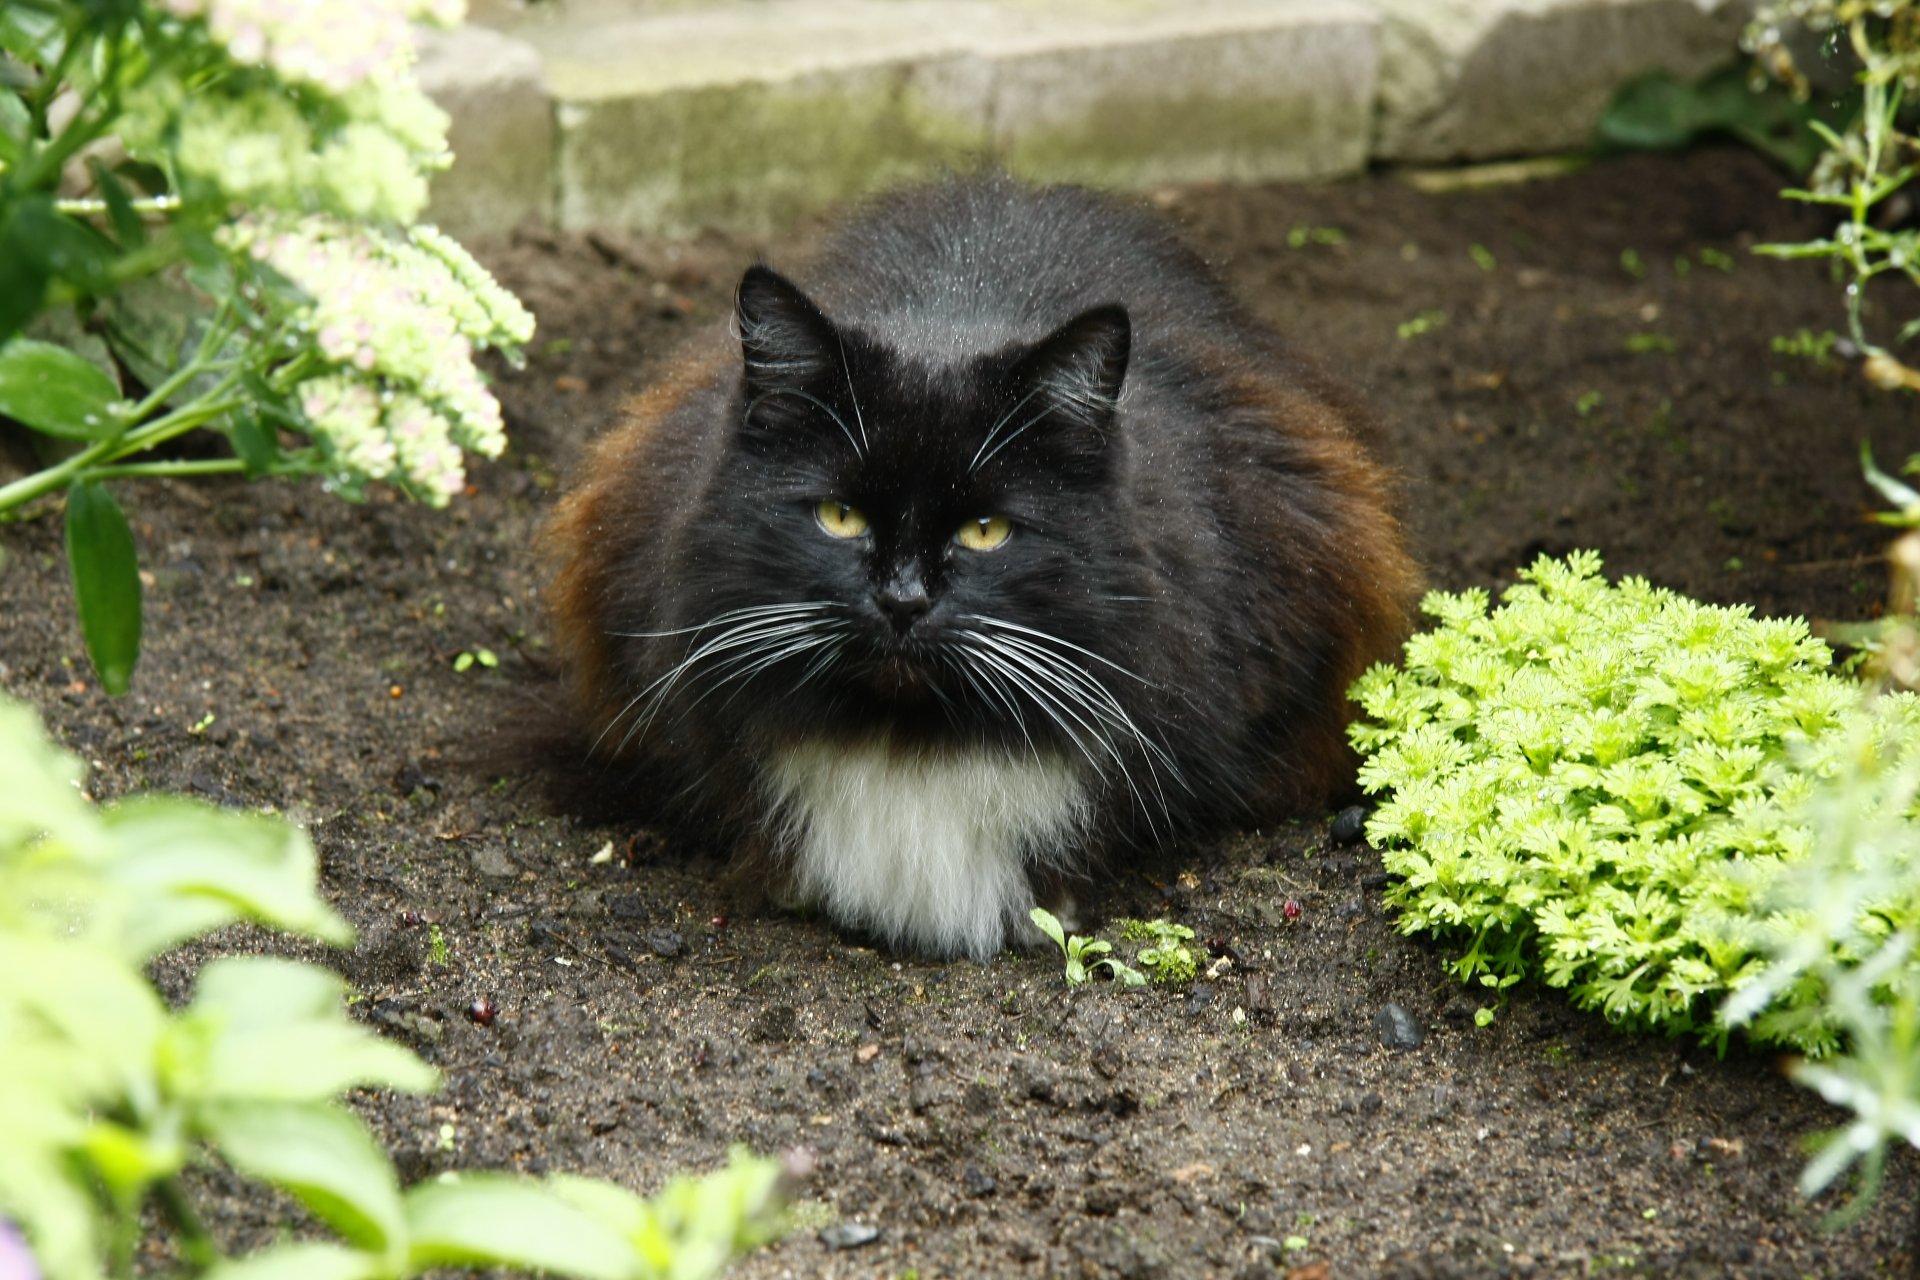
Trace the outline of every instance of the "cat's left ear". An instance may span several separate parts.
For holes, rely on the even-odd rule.
[[[747,269],[736,292],[736,319],[742,345],[749,401],[778,389],[798,387],[834,372],[840,357],[840,339],[832,324],[804,292],[777,272],[760,264]]]
[[[1125,307],[1110,303],[1085,311],[1046,336],[1025,356],[1019,367],[1019,376],[1047,397],[1054,412],[1080,425],[1104,430],[1115,410],[1123,386],[1131,349],[1131,322]]]

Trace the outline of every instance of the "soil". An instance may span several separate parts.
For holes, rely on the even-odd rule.
[[[444,514],[381,498],[353,507],[301,486],[154,482],[126,492],[149,584],[146,647],[133,693],[115,701],[94,686],[73,618],[56,519],[0,530],[0,687],[39,706],[107,798],[156,787],[289,814],[309,825],[323,861],[323,891],[361,930],[356,949],[330,958],[351,980],[355,1015],[414,1046],[447,1076],[439,1096],[359,1098],[410,1179],[455,1166],[592,1173],[651,1189],[675,1170],[714,1166],[730,1144],[815,1153],[795,1232],[738,1267],[741,1276],[1479,1276],[1484,1275],[1859,1276],[1908,1272],[1920,1161],[1903,1149],[1875,1210],[1836,1234],[1795,1191],[1804,1140],[1840,1119],[1763,1054],[1618,1033],[1549,989],[1517,988],[1489,1026],[1443,970],[1444,947],[1401,936],[1381,904],[1378,857],[1332,838],[1326,814],[1182,853],[1171,873],[1124,876],[1092,906],[1106,915],[1174,916],[1224,958],[1188,990],[1066,987],[1057,958],[936,964],[858,946],[817,918],[730,914],[713,871],[646,832],[552,812],[537,784],[459,765],[496,725],[514,718],[544,634],[533,535],[581,447],[660,366],[685,332],[723,317],[738,271],[757,254],[791,262],[818,228],[763,243],[712,234],[686,243],[531,234],[477,248],[541,319],[528,365],[499,377],[514,447]],[[1838,325],[1841,296],[1822,269],[1755,258],[1753,244],[1819,230],[1776,194],[1781,177],[1742,152],[1607,161],[1553,181],[1429,193],[1391,174],[1335,185],[1183,188],[1154,196],[1257,311],[1325,357],[1372,396],[1409,482],[1411,528],[1435,586],[1498,588],[1538,553],[1597,547],[1610,569],[1765,613],[1855,619],[1880,605],[1882,541],[1856,459],[1863,438],[1887,461],[1913,450],[1913,402],[1871,390],[1852,370],[1775,352],[1773,338]],[[216,1219],[241,1242],[270,1239],[282,1206],[215,1175]],[[1418,1047],[1387,1049],[1375,1020],[1395,1004],[1419,1025]],[[818,1230],[833,1220],[877,1228],[872,1244],[830,1250]],[[215,948],[301,949],[253,931],[232,931]],[[157,973],[178,996],[205,945]],[[484,646],[502,661],[458,672],[455,656]],[[483,996],[500,1010],[488,1027],[464,1015]]]

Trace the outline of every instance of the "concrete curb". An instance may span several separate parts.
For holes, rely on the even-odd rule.
[[[1656,69],[1692,76],[1731,56],[1753,0],[728,0],[696,6],[612,0],[559,0],[521,11],[505,0],[478,5],[479,26],[428,36],[420,69],[423,86],[452,114],[457,165],[435,182],[432,215],[456,234],[500,231],[525,222],[683,233],[709,224],[756,232],[904,180],[989,161],[1031,178],[1136,188],[1167,182],[1339,177],[1377,160],[1429,162],[1554,151],[1582,145],[1610,94],[1632,76]]]

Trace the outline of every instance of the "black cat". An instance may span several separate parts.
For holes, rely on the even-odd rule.
[[[991,955],[1037,899],[1133,848],[1318,805],[1352,774],[1343,734],[1346,685],[1405,635],[1416,577],[1358,406],[1235,304],[1202,265],[1148,215],[1086,192],[974,177],[907,192],[877,204],[835,236],[801,288],[763,265],[748,269],[737,291],[737,348],[719,331],[684,355],[599,446],[548,530],[559,569],[551,594],[557,640],[594,753],[623,767],[605,776],[723,832],[752,874],[889,943],[931,953]]]

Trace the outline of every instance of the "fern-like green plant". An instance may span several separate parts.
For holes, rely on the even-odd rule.
[[[1815,782],[1843,770],[1862,741],[1900,761],[1920,755],[1920,702],[1903,693],[1869,700],[1863,687],[1832,672],[1829,650],[1798,620],[1757,620],[1746,609],[1709,606],[1631,578],[1609,587],[1595,553],[1575,553],[1563,561],[1541,557],[1492,611],[1486,592],[1431,593],[1422,606],[1439,624],[1408,642],[1401,667],[1375,666],[1351,690],[1365,713],[1350,731],[1363,756],[1362,786],[1383,797],[1367,829],[1396,880],[1387,891],[1405,932],[1431,932],[1466,944],[1450,967],[1460,979],[1497,987],[1534,975],[1619,1024],[1725,1039],[1713,1009],[1726,993],[1757,978],[1801,914],[1776,902],[1772,886],[1810,851],[1807,801]],[[1750,1034],[1825,1055],[1838,1044],[1817,983],[1787,983],[1750,1025]],[[1859,908],[1865,939],[1920,922],[1920,883],[1909,873]]]

